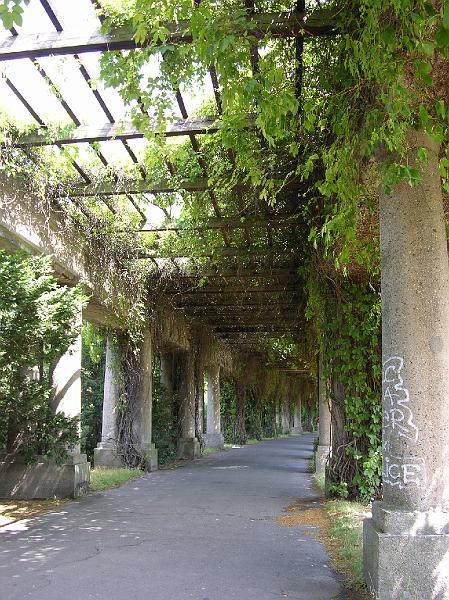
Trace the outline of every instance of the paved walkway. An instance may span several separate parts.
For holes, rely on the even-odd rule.
[[[312,498],[316,495],[308,470],[313,441],[313,435],[302,435],[286,439],[272,440],[217,454],[189,463],[182,468],[154,473],[118,488],[71,503],[60,510],[0,530],[0,600],[86,600],[90,599],[113,600],[272,600],[278,598],[309,600],[328,600],[347,597],[338,580],[329,567],[328,559],[322,545],[301,528],[285,528],[275,521],[295,498]]]

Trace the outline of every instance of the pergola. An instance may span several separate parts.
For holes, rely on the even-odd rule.
[[[8,75],[3,81],[41,128],[40,132],[22,136],[13,144],[27,154],[31,148],[52,145],[63,154],[70,145],[90,146],[106,169],[111,165],[100,144],[121,144],[128,157],[136,166],[141,179],[123,180],[115,175],[93,183],[85,166],[77,157],[70,160],[80,182],[58,192],[60,196],[72,203],[79,211],[89,214],[86,198],[102,203],[112,212],[117,212],[113,197],[124,196],[141,217],[139,233],[143,238],[148,234],[158,237],[171,233],[180,238],[187,232],[199,235],[209,231],[221,232],[222,246],[203,251],[162,252],[156,249],[140,253],[137,258],[153,262],[153,277],[173,305],[194,320],[209,325],[218,336],[234,344],[255,345],[266,336],[294,335],[299,326],[300,293],[297,271],[301,263],[300,219],[298,213],[298,196],[308,191],[304,184],[281,172],[277,175],[283,183],[283,189],[274,207],[265,201],[252,204],[247,198],[254,191],[244,182],[234,183],[235,207],[232,213],[223,211],[215,190],[209,182],[206,162],[201,149],[201,139],[220,130],[222,105],[219,81],[213,63],[208,71],[215,101],[216,114],[201,118],[189,116],[181,89],[173,90],[181,117],[162,132],[155,130],[150,134],[188,138],[197,158],[202,177],[189,181],[181,181],[172,164],[167,162],[167,178],[163,181],[149,181],[132,143],[148,134],[128,120],[117,122],[100,86],[95,85],[84,60],[86,53],[97,55],[103,52],[138,50],[140,46],[126,28],[103,34],[99,26],[104,19],[96,1],[79,3],[91,30],[75,32],[64,26],[64,2],[40,0],[41,7],[46,14],[48,27],[44,31],[24,33],[15,29],[0,44],[0,61],[9,65],[15,61],[30,61],[41,79],[57,99],[72,125],[70,131],[48,135],[48,125],[35,109],[31,90],[17,86]],[[302,53],[304,40],[312,36],[331,35],[334,31],[333,22],[323,10],[306,17],[303,4],[298,2],[296,9],[286,13],[256,13],[252,1],[246,1],[249,32],[257,39],[268,35],[295,39],[297,66],[295,86],[300,99],[302,82]],[[179,193],[201,194],[205,206],[211,207],[213,213],[192,226],[183,227],[170,218],[160,225],[148,224],[145,210],[146,194],[150,194],[156,206],[158,194]],[[77,97],[64,95],[40,63],[40,58],[68,56],[78,70],[86,90],[96,102],[105,119],[91,124],[82,123],[77,114]],[[170,44],[188,44],[191,40],[188,22],[166,23]],[[251,47],[251,68],[255,74],[258,70],[259,55],[256,41]],[[171,265],[173,275],[168,280],[161,277],[161,270],[166,263]],[[254,115],[247,115],[248,128],[255,128]],[[55,203],[62,199],[55,192]],[[228,159],[235,161],[231,151]]]

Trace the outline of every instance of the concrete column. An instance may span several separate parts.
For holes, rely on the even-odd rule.
[[[320,473],[324,471],[327,460],[331,451],[331,423],[330,400],[327,393],[327,382],[324,375],[324,361],[323,354],[320,352],[318,363],[318,392],[319,414],[319,425],[318,429],[319,435],[319,443],[315,455],[315,463],[316,473]]]
[[[207,376],[207,422],[205,440],[206,447],[219,448],[223,448],[224,444],[224,439],[221,430],[220,397],[220,370],[219,366],[208,367]]]
[[[445,222],[438,169],[438,146],[423,134],[413,133],[408,140],[413,148],[426,147],[428,156],[420,184],[411,187],[404,181],[397,185],[390,196],[381,194],[380,205],[382,286],[383,432],[383,501],[373,503],[373,517],[364,524],[364,556],[366,582],[379,600],[432,599],[449,598],[449,275]]]
[[[82,349],[81,332],[73,343],[63,355],[56,360],[52,366],[51,377],[53,392],[51,404],[53,410],[57,413],[61,413],[70,418],[77,417],[79,420],[81,413],[81,365]],[[63,497],[64,495],[74,497],[82,495],[88,491],[90,480],[90,465],[85,454],[80,454],[80,447],[79,443],[70,451],[70,455],[64,466],[49,465],[46,469],[42,469],[41,477],[42,483],[46,491],[41,490],[39,497]],[[82,317],[82,312],[80,308],[78,325],[81,329]]]
[[[143,337],[140,349],[139,382],[136,399],[136,410],[133,425],[133,431],[136,444],[142,455],[144,457],[145,469],[149,471],[156,470],[158,465],[157,460],[157,451],[152,441],[152,365],[153,359],[152,336],[150,329],[145,329],[143,333]]]
[[[94,450],[94,463],[96,467],[117,467],[122,466],[122,462],[116,451],[117,434],[116,425],[116,409],[120,396],[120,387],[119,383],[120,373],[120,355],[115,343],[111,336],[108,336],[106,344],[103,403],[102,420],[102,432],[101,441]]]
[[[52,407],[55,413],[62,413],[67,417],[71,418],[75,417],[80,418],[81,412],[81,355],[82,343],[80,334],[66,352],[56,360],[52,366],[52,373],[51,377],[53,390]],[[72,454],[80,454],[79,442],[72,450]]]
[[[303,432],[302,423],[302,417],[301,413],[302,407],[302,399],[298,389],[297,396],[294,409],[293,422],[293,427],[291,431],[292,434],[299,434]]]
[[[191,459],[200,456],[200,446],[195,434],[195,390],[194,383],[195,369],[193,353],[187,352],[180,356],[181,375],[180,392],[180,412],[179,412],[181,431],[181,437],[178,441],[178,454],[179,458]]]
[[[281,429],[283,434],[290,434],[290,416],[289,403],[288,398],[284,397],[281,401]]]
[[[166,391],[168,395],[172,395],[174,391],[173,372],[173,353],[163,353],[160,357],[160,381],[162,385]]]

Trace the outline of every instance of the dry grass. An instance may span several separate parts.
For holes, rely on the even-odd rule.
[[[16,500],[10,501],[2,500],[0,504],[0,527],[2,527],[9,524],[23,519],[27,519],[52,510],[59,507],[67,502],[67,500]]]
[[[369,514],[369,509],[359,504],[345,501],[334,501],[324,502],[319,499],[298,499],[283,510],[285,514],[276,518],[279,524],[286,527],[305,527],[304,534],[314,536],[324,544],[331,559],[332,567],[338,572],[344,574],[347,587],[353,590],[357,590],[360,598],[369,598],[363,581],[362,560],[362,522]]]

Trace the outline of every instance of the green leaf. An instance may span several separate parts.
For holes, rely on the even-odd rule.
[[[418,156],[419,160],[423,163],[427,163],[428,159],[428,154],[426,148],[422,147],[421,146],[418,150]]]
[[[442,25],[446,30],[449,30],[449,4],[446,3],[443,14]]]
[[[445,47],[449,45],[449,31],[443,27],[440,27],[437,31],[435,36],[435,40],[439,47]]]
[[[382,35],[384,41],[387,45],[391,45],[395,44],[396,39],[396,35],[395,30],[390,26],[388,26],[383,30]]]
[[[14,23],[14,21],[12,13],[6,13],[1,16],[1,18],[5,29],[10,29],[13,27]]]
[[[422,48],[423,52],[426,56],[433,57],[433,56],[435,49],[435,45],[431,42],[427,41],[422,43]]]
[[[437,100],[435,106],[437,115],[443,119],[447,118],[446,117],[447,112],[445,106],[444,100],[440,99],[441,100]]]

